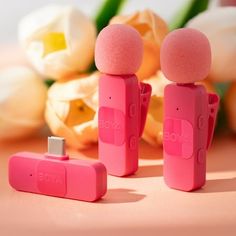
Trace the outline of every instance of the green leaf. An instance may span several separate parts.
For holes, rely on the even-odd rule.
[[[44,81],[47,87],[49,88],[55,81],[51,79],[47,79]]]
[[[99,10],[95,18],[95,21],[98,33],[106,26],[107,26],[111,18],[117,14],[118,14],[124,4],[125,4],[126,0],[105,0]]]
[[[220,103],[220,108],[218,112],[217,119],[217,121],[215,131],[216,133],[227,132],[229,129],[227,117],[227,115],[224,104],[224,98],[221,98]]]
[[[215,87],[217,93],[220,97],[220,108],[218,113],[216,129],[216,133],[219,133],[223,131],[228,131],[229,129],[227,117],[227,114],[225,108],[225,104],[224,100],[225,94],[229,88],[231,83],[217,83],[216,82]]]
[[[217,92],[221,99],[222,99],[229,88],[231,84],[232,83],[217,83],[213,86],[215,86]]]
[[[186,4],[182,6],[182,7],[176,14],[171,21],[169,25],[169,28],[171,31],[175,29],[184,27],[188,21],[201,12],[205,11],[208,7],[209,3],[209,0],[188,0]]]

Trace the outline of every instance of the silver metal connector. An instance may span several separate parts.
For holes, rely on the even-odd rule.
[[[51,155],[60,156],[64,156],[66,155],[65,148],[65,139],[61,137],[57,137],[51,136],[52,137],[48,137],[48,154]]]

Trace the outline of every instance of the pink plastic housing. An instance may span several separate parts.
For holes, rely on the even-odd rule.
[[[135,173],[138,167],[138,145],[139,139],[144,127],[148,105],[151,93],[151,87],[145,84],[139,85],[136,75],[119,76],[115,76],[103,74],[100,78],[99,85],[99,113],[98,117],[99,123],[99,159],[106,167],[109,174],[117,176],[126,176]],[[143,87],[145,91],[141,91]]]
[[[138,167],[138,151],[139,129],[138,129],[140,120],[139,111],[140,101],[138,81],[135,75],[127,76],[119,76],[101,75],[99,83],[99,155],[99,159],[106,167],[109,174],[117,176],[123,176],[135,173]]]
[[[203,86],[190,84],[186,85],[181,85],[171,84],[165,87],[164,102],[164,124],[163,137],[164,159],[164,180],[169,187],[185,191],[191,191],[200,188],[205,184],[206,172],[206,153],[207,149],[210,144],[214,130],[216,114],[218,109],[219,99],[217,95],[213,94],[208,94]]]
[[[71,159],[63,160],[48,158],[41,154],[26,152],[22,152],[13,155],[9,161],[9,183],[16,190],[41,194],[58,197],[92,202],[97,200],[105,194],[107,190],[107,175],[105,166],[101,163],[95,162],[93,163],[88,161]]]

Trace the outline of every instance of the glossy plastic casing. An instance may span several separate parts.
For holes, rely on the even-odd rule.
[[[119,76],[102,74],[100,78],[99,85],[99,112],[98,116],[99,124],[99,159],[106,167],[109,174],[117,176],[126,176],[135,173],[138,167],[138,142],[144,127],[148,105],[151,93],[151,87],[145,83],[140,85],[135,75]]]
[[[167,185],[172,188],[187,191],[191,191],[200,188],[205,184],[206,172],[206,153],[207,149],[210,145],[214,129],[216,116],[219,103],[219,99],[217,95],[213,94],[208,94],[203,86],[199,85],[189,84],[183,85],[171,84],[166,86],[164,97],[164,124],[163,137],[164,159],[164,178]]]
[[[16,190],[41,194],[63,198],[67,198],[91,202],[99,199],[106,193],[107,187],[107,175],[105,166],[101,163],[96,162],[94,163],[88,161],[64,158],[61,159],[51,158],[45,155],[27,152],[22,152],[13,155],[9,161],[9,183]]]

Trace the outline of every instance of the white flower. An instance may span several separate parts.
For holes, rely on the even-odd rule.
[[[45,104],[47,93],[47,89],[40,77],[36,73],[30,69],[26,67],[20,66],[22,67],[10,67],[0,71],[0,139],[17,138],[24,137],[32,134],[40,128],[45,124],[44,119],[44,112]]]
[[[212,65],[209,77],[212,81],[217,82],[222,82],[227,81],[236,80],[236,68],[235,64],[236,58],[236,7],[223,7],[221,8],[215,8],[204,12],[200,14],[194,18],[189,22],[187,26],[193,28],[197,29],[203,32],[208,38],[210,42],[212,51]]]
[[[34,66],[42,75],[56,79],[57,79],[79,72],[85,71],[90,65],[93,59],[95,41],[96,39],[96,31],[94,23],[78,9],[72,6],[65,6],[52,5],[43,8],[31,13],[23,18],[19,25],[19,39],[26,51],[29,59]]]

